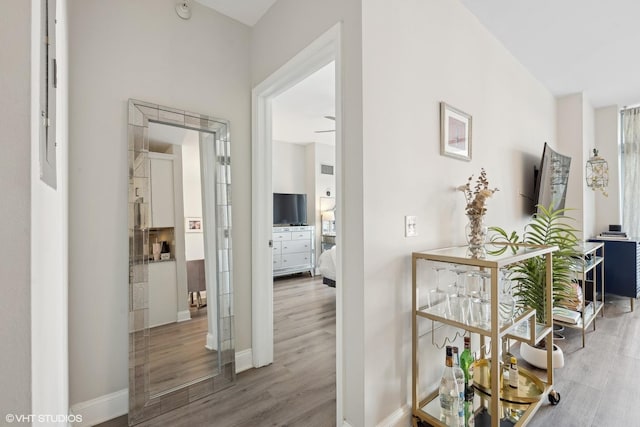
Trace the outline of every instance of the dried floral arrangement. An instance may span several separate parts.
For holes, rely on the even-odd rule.
[[[472,188],[473,174],[469,177],[466,184],[457,187],[457,190],[464,193],[467,204],[465,211],[467,215],[476,216],[485,214],[487,209],[486,204],[487,199],[493,195],[499,188],[489,188],[489,183],[484,168],[481,168],[481,171],[477,179],[474,187]]]

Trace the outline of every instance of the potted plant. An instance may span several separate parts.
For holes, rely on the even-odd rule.
[[[491,238],[491,242],[517,244],[525,244],[558,246],[558,251],[552,253],[552,272],[553,276],[552,291],[554,305],[565,299],[571,299],[575,289],[572,285],[572,262],[577,255],[576,248],[578,241],[576,234],[578,230],[568,223],[572,218],[566,215],[566,209],[558,209],[548,208],[538,205],[538,211],[526,225],[522,237],[515,231],[508,233],[500,227],[490,227],[491,231],[495,233]],[[536,312],[536,318],[539,323],[544,323],[547,309],[545,305],[546,273],[546,266],[544,257],[535,257],[510,266],[511,277],[515,282],[514,296],[520,306],[534,308]],[[546,359],[544,355],[538,360],[532,347],[524,343],[521,347],[521,354],[529,363],[541,368],[546,368]],[[554,354],[557,347],[559,356],[554,356],[554,367],[563,367],[563,357],[559,347],[554,346]],[[506,246],[499,251],[505,251],[508,247]]]

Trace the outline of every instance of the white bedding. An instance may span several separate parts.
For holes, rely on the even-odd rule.
[[[318,265],[319,271],[322,276],[330,279],[336,281],[336,246],[333,246],[332,248],[324,252],[320,255]]]

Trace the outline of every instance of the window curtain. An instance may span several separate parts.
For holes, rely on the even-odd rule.
[[[623,199],[623,227],[627,231],[628,235],[636,238],[640,237],[640,107],[627,109],[622,111],[622,167]]]

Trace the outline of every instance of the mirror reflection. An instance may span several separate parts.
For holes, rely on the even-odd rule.
[[[130,318],[129,341],[129,424],[134,425],[232,385],[235,381],[235,352],[233,334],[234,315],[233,310],[231,225],[231,169],[228,121],[135,100],[129,100],[128,133],[129,155],[129,304]]]
[[[187,383],[211,376],[218,372],[217,359],[217,346],[214,339],[215,326],[208,315],[210,308],[215,306],[215,292],[207,293],[204,241],[205,233],[212,232],[203,224],[200,155],[200,132],[193,130],[151,122],[148,129],[150,173],[150,202],[149,243],[151,247],[149,265],[149,323],[150,333],[149,356],[149,392],[152,398]],[[184,219],[184,227],[177,226],[176,222]]]

